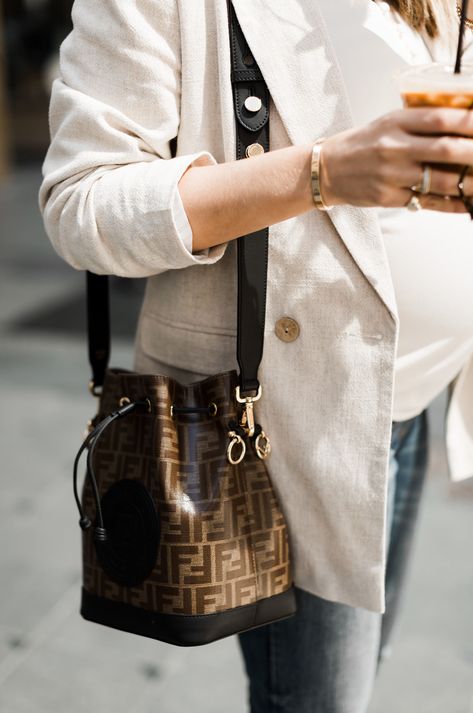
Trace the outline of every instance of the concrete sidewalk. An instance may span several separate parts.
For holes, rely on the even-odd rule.
[[[0,189],[0,340],[0,433],[2,458],[0,516],[0,569],[0,713],[179,713],[192,709],[193,713],[246,713],[246,684],[235,638],[196,649],[181,649],[84,622],[78,614],[80,579],[80,535],[72,492],[72,457],[79,446],[86,421],[93,414],[94,402],[87,392],[89,373],[84,340],[74,325],[83,294],[84,276],[63,264],[48,245],[37,208],[38,170],[21,170]],[[443,445],[444,395],[430,407],[431,463],[405,601],[391,659],[384,664],[369,713],[473,713],[473,482],[451,486],[447,479]],[[114,343],[113,364],[131,367],[131,331],[123,327]],[[122,300],[131,309],[121,307],[123,324],[132,325],[140,293],[133,288]]]

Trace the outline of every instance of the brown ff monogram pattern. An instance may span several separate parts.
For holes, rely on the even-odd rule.
[[[151,412],[136,412],[114,422],[97,443],[94,460],[95,471],[101,497],[120,479],[135,479],[145,486],[154,501],[160,525],[158,554],[152,573],[137,586],[124,586],[109,578],[98,561],[91,530],[83,531],[83,564],[84,588],[93,595],[160,613],[198,615],[220,612],[284,592],[292,586],[287,527],[272,487],[264,461],[257,457],[251,442],[247,440],[247,452],[241,464],[232,465],[227,461],[228,421],[237,417],[237,405],[235,401],[236,371],[225,372],[185,386],[165,375],[144,375],[108,369],[99,408],[99,419],[118,408],[120,398],[127,397],[132,401],[148,397],[151,403]],[[217,405],[217,415],[170,415],[170,406],[207,406],[211,401]],[[90,484],[85,480],[81,500],[89,516],[96,516]]]

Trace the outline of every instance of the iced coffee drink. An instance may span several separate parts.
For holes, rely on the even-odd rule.
[[[395,75],[405,107],[432,107],[473,108],[473,65],[463,65],[461,74],[454,74],[452,66],[437,64],[412,66],[399,72]]]

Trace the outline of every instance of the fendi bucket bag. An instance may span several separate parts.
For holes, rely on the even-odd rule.
[[[231,370],[185,385],[165,374],[144,374],[108,367],[110,343],[108,276],[87,274],[89,356],[92,369],[91,392],[98,397],[98,409],[74,462],[74,489],[82,532],[83,574],[81,613],[86,620],[181,646],[203,644],[292,615],[296,609],[293,585],[287,526],[265,465],[271,451],[269,437],[257,421],[254,404],[263,396],[257,374],[262,355],[265,317],[268,228],[237,239],[238,298],[237,321],[237,359],[241,371]],[[256,62],[248,63],[251,55],[232,5],[228,4],[233,93],[237,132],[237,159],[269,149],[269,93]],[[81,494],[77,483],[81,454],[86,453],[87,467]]]

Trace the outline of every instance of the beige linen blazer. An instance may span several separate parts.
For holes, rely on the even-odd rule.
[[[159,370],[189,380],[236,367],[236,241],[231,241],[192,255],[182,240],[183,227],[176,218],[177,182],[188,166],[234,160],[235,142],[226,0],[143,0],[139,2],[76,0],[73,9],[74,29],[60,47],[60,78],[54,81],[50,109],[51,144],[44,162],[39,201],[47,233],[58,253],[75,269],[149,278],[136,338],[135,367],[138,371]],[[272,440],[273,452],[266,462],[288,520],[297,586],[327,599],[382,612],[385,608],[384,586],[387,488],[394,372],[399,323],[390,271],[375,211],[342,205],[325,214],[315,210],[270,227],[267,308],[264,353],[259,373],[264,395],[256,407],[258,420]],[[271,147],[275,149],[339,132],[353,125],[344,86],[322,14],[313,0],[233,0],[238,18],[271,93]],[[451,478],[457,480],[473,475],[473,361],[468,362],[451,390],[447,440]],[[275,327],[286,316],[296,321],[300,332],[292,341],[283,340]],[[171,160],[169,140],[178,135],[178,155]]]

